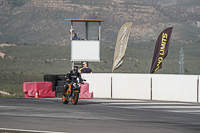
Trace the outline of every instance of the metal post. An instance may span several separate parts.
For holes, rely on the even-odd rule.
[[[180,54],[179,67],[179,74],[184,74],[184,58],[183,47],[181,47]]]
[[[73,21],[71,21],[71,29],[73,29]],[[72,68],[73,70],[74,62],[74,61],[72,61]],[[72,41],[71,42],[71,52],[72,50]],[[69,40],[72,40],[72,32],[71,33],[71,39]],[[72,58],[72,53],[71,56]]]
[[[100,44],[101,36],[101,22],[99,22],[99,44]],[[100,45],[99,46],[99,60],[100,58]]]
[[[99,42],[101,39],[101,22],[99,22]]]
[[[151,80],[151,84],[150,82],[151,86],[151,90],[150,95],[151,101],[152,99],[152,77]]]
[[[199,77],[197,80],[197,103],[199,103]]]
[[[73,21],[71,21],[71,29],[73,29]],[[71,39],[69,40],[72,40],[72,32],[70,33],[71,35]]]
[[[111,99],[112,97],[112,76],[111,78]]]
[[[86,27],[85,32],[85,40],[88,40],[88,22],[85,22],[85,29]]]
[[[72,68],[73,70],[74,62],[74,61],[72,61]]]

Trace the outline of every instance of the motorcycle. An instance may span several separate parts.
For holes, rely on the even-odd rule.
[[[67,86],[64,86],[68,89],[64,89],[63,92],[62,100],[63,104],[68,104],[68,102],[72,102],[73,105],[76,105],[78,103],[79,95],[81,87],[82,86],[78,83],[84,84],[84,82],[82,82],[87,80],[79,81],[81,82],[78,82],[77,77],[74,77],[71,83],[67,84]]]

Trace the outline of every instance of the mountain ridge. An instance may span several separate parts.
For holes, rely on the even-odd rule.
[[[28,0],[30,1],[22,0],[1,0],[0,3],[0,43],[7,42],[18,42],[30,44],[46,44],[57,45],[70,44],[68,36],[67,35],[70,27],[69,23],[64,20],[67,18],[99,18],[105,20],[102,25],[102,44],[109,45],[115,45],[116,38],[121,25],[126,22],[133,22],[132,28],[129,41],[132,42],[138,42],[154,40],[155,41],[159,33],[167,27],[174,27],[172,35],[173,41],[192,40],[197,40],[200,35],[198,28],[195,24],[195,22],[200,20],[200,2],[197,0],[192,0],[189,2],[186,0],[114,0],[108,1],[104,0],[100,1],[84,0],[79,0],[75,1],[69,0]]]
[[[68,18],[84,18],[103,19],[100,50],[100,62],[90,62],[89,66],[93,71],[93,73],[111,73],[115,45],[119,29],[125,22],[133,22],[125,55],[123,59],[123,65],[114,71],[116,73],[132,73],[149,74],[151,64],[157,37],[165,29],[169,27],[173,27],[172,35],[170,41],[168,55],[161,65],[164,67],[154,74],[179,74],[179,68],[180,50],[183,46],[184,58],[184,75],[194,75],[198,76],[200,72],[200,21],[200,0],[108,0],[22,0],[0,0],[0,73],[0,92],[5,90],[11,94],[18,94],[14,97],[24,97],[22,90],[23,82],[38,82],[43,81],[44,74],[62,74],[68,72],[71,68],[72,63],[70,58],[71,52],[69,36],[70,23],[64,20]],[[81,38],[83,35],[84,25],[76,25],[75,30]],[[1,93],[0,97],[4,97]]]

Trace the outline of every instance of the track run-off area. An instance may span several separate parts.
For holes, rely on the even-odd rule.
[[[61,102],[61,98],[37,98],[39,99],[31,98],[0,98],[0,133],[30,132],[51,133],[103,133],[101,132],[108,133],[170,133],[168,132],[177,133],[200,133],[200,104],[194,103],[168,102],[155,101],[133,100],[105,99],[79,99],[78,105],[72,105],[72,103],[66,104],[66,105]]]

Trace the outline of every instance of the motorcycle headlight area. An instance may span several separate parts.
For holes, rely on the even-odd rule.
[[[76,88],[80,88],[80,85],[75,83],[72,85]]]

